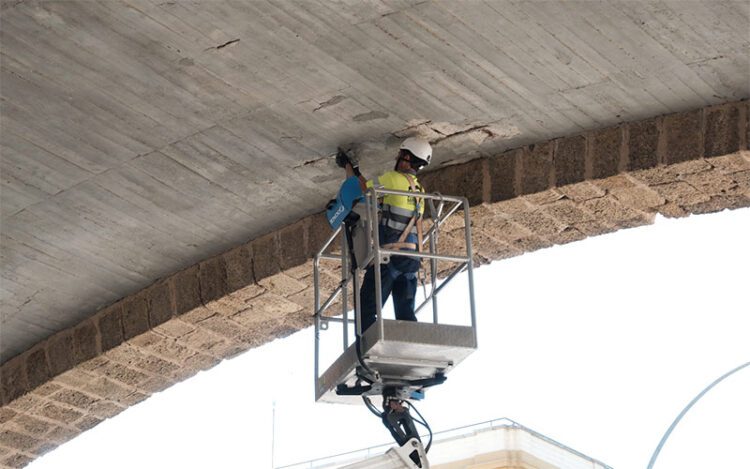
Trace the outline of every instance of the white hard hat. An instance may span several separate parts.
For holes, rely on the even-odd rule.
[[[424,161],[426,166],[430,163],[432,155],[432,148],[428,141],[417,137],[409,137],[402,142],[400,149],[409,151],[416,157]]]

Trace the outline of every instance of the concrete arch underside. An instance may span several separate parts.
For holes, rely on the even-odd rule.
[[[311,257],[331,232],[320,213],[282,228],[160,280],[132,296],[121,299],[72,328],[59,332],[1,365],[2,403],[0,410],[0,466],[19,467],[142,400],[224,360],[276,338],[283,337],[311,324],[312,286]],[[477,264],[481,264],[622,229],[651,224],[657,213],[671,218],[750,206],[750,153],[748,149],[748,101],[741,101],[619,125],[530,145],[430,172],[421,177],[428,189],[467,197],[472,205],[473,240]],[[340,280],[340,272],[328,271],[322,281],[330,291]],[[442,242],[452,242],[449,233]]]

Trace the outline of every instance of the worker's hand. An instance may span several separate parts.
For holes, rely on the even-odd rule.
[[[354,168],[359,167],[359,162],[356,153],[353,149],[345,150],[339,146],[336,157],[337,166],[345,168],[347,163],[350,164]]]
[[[348,155],[345,151],[340,148],[339,148],[336,155],[336,165],[342,168],[345,168],[347,164],[351,164],[351,161]]]

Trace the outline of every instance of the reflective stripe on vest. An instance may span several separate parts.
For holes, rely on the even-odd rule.
[[[410,220],[415,214],[417,204],[415,197],[399,195],[386,194],[383,199],[381,224],[397,230],[404,230],[408,225]],[[366,187],[381,186],[386,189],[411,192],[411,186],[407,177],[402,173],[395,171],[389,171],[377,178],[368,182]],[[416,177],[412,176],[415,186],[421,194],[425,191],[419,184]],[[424,204],[419,203],[419,214],[424,213]],[[416,225],[410,229],[410,233],[416,233]]]
[[[389,227],[395,229],[393,230],[402,231],[407,228],[410,218],[406,222],[400,221],[394,218],[393,214],[389,214],[385,209],[383,213],[383,217],[381,220],[381,224]],[[416,229],[413,225],[410,231],[412,233],[416,233]]]
[[[382,215],[381,224],[397,230],[404,230],[408,225],[414,214],[414,210],[409,211],[401,208],[388,205],[384,205]],[[416,228],[414,225],[409,232],[416,233]]]

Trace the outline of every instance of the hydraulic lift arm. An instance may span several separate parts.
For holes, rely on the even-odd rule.
[[[381,421],[391,434],[400,447],[392,448],[388,453],[397,456],[404,465],[398,467],[429,469],[429,464],[426,454],[431,444],[432,434],[430,429],[417,410],[409,402],[399,398],[397,390],[389,389],[383,395],[383,411],[381,412],[375,407],[367,396],[363,396],[363,400],[371,412],[380,417]],[[415,424],[415,421],[426,427],[430,434],[430,441],[425,449],[423,445]],[[414,408],[421,420],[414,419],[409,410]]]

